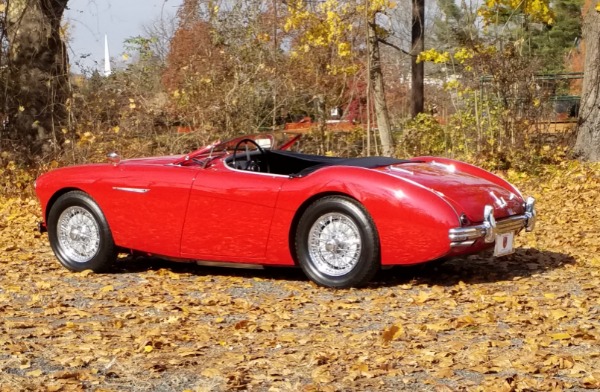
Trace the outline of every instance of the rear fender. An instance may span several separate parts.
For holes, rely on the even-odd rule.
[[[307,177],[291,179],[283,185],[276,210],[268,248],[269,259],[273,260],[280,259],[289,260],[292,255],[283,255],[277,250],[286,249],[293,250],[293,222],[297,222],[303,208],[318,195],[329,195],[334,194],[345,195],[358,201],[366,208],[373,220],[379,236],[381,247],[381,261],[383,265],[416,263],[441,257],[449,252],[448,230],[458,225],[459,219],[456,212],[449,203],[426,188],[379,171],[354,167],[334,167],[321,169]]]

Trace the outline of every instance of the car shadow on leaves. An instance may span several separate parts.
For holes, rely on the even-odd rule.
[[[574,264],[575,260],[572,256],[561,253],[531,249],[518,248],[513,255],[497,258],[487,252],[477,255],[446,260],[437,260],[427,263],[410,266],[399,266],[382,270],[367,287],[371,288],[382,287],[390,287],[407,284],[421,284],[445,286],[452,286],[462,282],[466,284],[492,283],[502,281],[509,281],[530,276]],[[165,269],[174,273],[187,274],[198,276],[209,276],[253,278],[281,281],[305,282],[309,280],[299,268],[278,267],[254,268],[230,268],[237,266],[233,262],[229,267],[197,264],[188,262],[177,262],[154,257],[135,257],[129,256],[120,260],[114,274],[138,273],[148,271]]]
[[[129,256],[119,260],[113,273],[117,274],[138,273],[147,271],[168,270],[174,273],[187,274],[198,276],[214,276],[267,279],[289,281],[296,281],[300,282],[308,280],[300,268],[288,267],[280,267],[270,266],[264,267],[258,266],[251,268],[247,268],[240,266],[235,263],[221,263],[225,265],[198,264],[194,262],[181,262],[162,259],[158,257],[141,256],[135,257]]]
[[[393,286],[407,283],[446,286],[452,286],[462,282],[466,284],[472,284],[491,283],[529,277],[533,275],[575,264],[575,258],[567,254],[549,251],[543,251],[532,249],[518,248],[512,255],[501,257],[492,256],[491,251],[476,255],[464,257],[459,257],[447,260],[437,260],[432,262],[406,267],[399,266],[388,270],[383,270],[378,278],[373,281],[370,285],[385,286]]]

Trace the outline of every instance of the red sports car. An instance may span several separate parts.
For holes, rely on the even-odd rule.
[[[405,160],[386,157],[341,158],[306,154],[289,150],[300,136],[264,134],[243,137],[205,147],[187,155],[121,160],[117,154],[109,154],[109,163],[74,166],[54,170],[39,177],[36,182],[36,192],[41,202],[43,217],[39,230],[48,231],[50,243],[57,258],[67,269],[103,271],[110,269],[119,252],[134,252],[184,261],[207,261],[280,266],[300,266],[308,277],[320,285],[338,288],[365,285],[382,266],[415,264],[450,256],[473,254],[494,246],[496,256],[513,252],[513,239],[522,229],[533,231],[536,217],[533,198],[525,199],[512,184],[478,167],[445,158],[421,157]]]

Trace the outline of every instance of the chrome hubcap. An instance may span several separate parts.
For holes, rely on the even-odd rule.
[[[73,206],[66,209],[62,212],[58,220],[57,230],[58,242],[66,257],[75,262],[80,263],[84,263],[90,261],[98,252],[100,248],[100,232],[98,224],[92,214],[87,210],[81,207]]]
[[[309,233],[308,245],[310,258],[319,272],[332,276],[341,276],[346,274],[352,270],[356,265],[360,257],[362,246],[360,234],[358,227],[352,220],[345,215],[340,213],[329,213],[320,217],[311,227]]]

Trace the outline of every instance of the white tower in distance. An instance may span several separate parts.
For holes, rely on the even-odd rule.
[[[109,50],[108,43],[107,34],[105,34],[105,53],[104,72],[104,76],[108,77],[109,76],[110,76],[112,72],[111,68]]]

